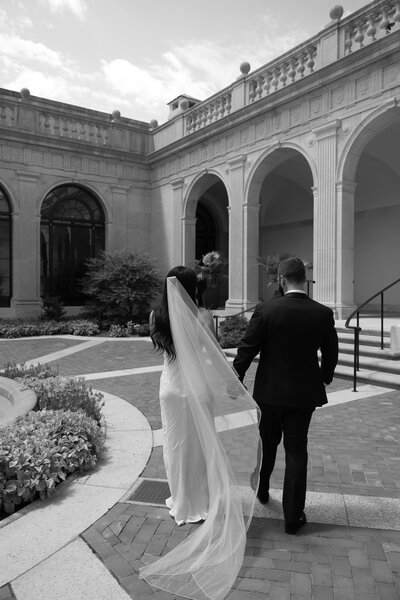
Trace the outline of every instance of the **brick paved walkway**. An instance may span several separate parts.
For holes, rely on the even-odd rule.
[[[285,535],[282,520],[254,518],[249,530],[244,563],[228,600],[255,600],[267,598],[275,600],[400,600],[400,531],[309,523],[295,536]],[[372,497],[400,498],[400,393],[383,390],[379,395],[317,410],[313,418],[309,438],[309,490]],[[136,575],[140,566],[167,552],[188,535],[197,525],[177,527],[165,508],[123,501],[116,504],[109,512],[83,533],[82,537],[130,596],[133,600],[171,599],[176,596],[152,588]],[[161,364],[160,357],[153,353],[150,342],[143,341],[106,342],[87,351],[63,358],[59,363],[61,373],[80,374]],[[90,381],[93,387],[119,396],[142,411],[155,431],[161,427],[158,397],[159,372]],[[161,446],[156,446],[141,477],[166,479]],[[31,359],[33,350],[39,356],[60,349],[52,340],[36,341],[31,347],[21,346]],[[280,447],[271,487],[282,488],[284,457]],[[349,381],[335,380],[329,391],[351,389]],[[0,591],[0,600],[12,598],[9,586],[4,586]],[[15,355],[21,342],[12,341],[10,347]],[[254,372],[254,367],[249,372],[247,383],[250,387]]]

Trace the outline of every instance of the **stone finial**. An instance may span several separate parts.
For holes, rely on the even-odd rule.
[[[184,111],[188,109],[189,107],[189,100],[187,99],[183,99],[182,101],[181,99],[180,106],[181,110]]]
[[[20,94],[21,98],[26,99],[28,99],[30,96],[30,90],[27,88],[23,88],[20,90]]]
[[[158,127],[158,121],[154,119],[152,120],[151,120],[149,124],[150,128],[150,129],[154,129]]]
[[[243,75],[247,75],[250,71],[251,67],[249,62],[246,61],[240,64],[240,70],[242,74]]]
[[[117,121],[121,118],[121,114],[119,110],[114,110],[112,113],[112,117],[113,121]]]
[[[343,14],[343,6],[337,4],[332,7],[329,13],[331,20],[335,21],[339,21],[341,18]]]

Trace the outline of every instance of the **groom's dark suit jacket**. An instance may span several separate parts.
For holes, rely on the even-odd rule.
[[[327,398],[324,383],[329,384],[332,380],[338,357],[338,340],[332,310],[299,292],[290,292],[282,297],[278,297],[257,306],[249,323],[245,334],[239,346],[237,355],[233,363],[241,381],[255,356],[260,353],[253,394],[255,400],[260,406],[264,404],[312,409],[327,403]],[[318,361],[318,350],[321,350],[321,367]]]

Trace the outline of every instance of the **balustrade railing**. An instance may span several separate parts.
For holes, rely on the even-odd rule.
[[[344,55],[348,55],[357,50],[362,48],[391,33],[400,22],[400,0],[387,0],[386,2],[378,4],[370,8],[366,7],[362,14],[357,13],[356,17],[344,26]]]
[[[186,134],[189,134],[210,124],[230,114],[231,108],[231,93],[229,92],[205,102],[193,109],[191,111],[186,117]]]
[[[293,55],[280,61],[274,62],[269,65],[261,72],[258,71],[257,75],[249,79],[248,84],[248,98],[250,103],[269,95],[304,77],[304,76],[314,72],[317,52],[317,46],[312,44]]]
[[[92,123],[74,119],[55,116],[47,113],[40,113],[39,118],[39,131],[50,135],[63,137],[100,145],[105,145],[109,142],[110,136],[108,128]]]

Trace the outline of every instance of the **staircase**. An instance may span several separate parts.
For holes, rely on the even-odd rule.
[[[363,384],[371,384],[378,385],[395,389],[400,389],[400,354],[391,352],[390,347],[390,332],[388,329],[384,330],[384,349],[380,349],[381,339],[380,331],[369,329],[363,327],[360,333],[359,359],[360,369],[357,373],[357,382]],[[339,360],[335,372],[335,376],[346,379],[353,380],[354,348],[354,338],[353,331],[341,325],[337,325],[336,329],[338,333],[339,341]]]

